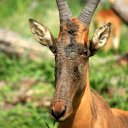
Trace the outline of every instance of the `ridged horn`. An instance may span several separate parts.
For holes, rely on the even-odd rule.
[[[59,12],[60,19],[60,23],[64,21],[65,21],[70,18],[72,14],[66,0],[56,0]]]
[[[83,22],[87,25],[89,25],[91,21],[93,14],[95,11],[100,1],[101,0],[88,0],[87,4],[86,5],[80,14],[78,18],[79,20]]]

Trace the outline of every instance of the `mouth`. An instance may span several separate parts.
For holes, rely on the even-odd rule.
[[[62,111],[61,113],[59,112],[55,112],[52,110],[51,109],[51,114],[53,118],[57,121],[62,118],[65,114],[66,110]]]
[[[51,116],[55,121],[59,122],[63,122],[64,121],[71,116],[72,112],[71,110],[70,114],[68,111],[67,113],[65,109],[59,116],[58,114],[58,116],[53,113],[53,111],[51,111]]]

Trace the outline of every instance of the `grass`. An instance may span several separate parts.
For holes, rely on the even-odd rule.
[[[51,98],[53,94],[54,89],[54,60],[47,60],[42,58],[42,62],[38,63],[27,59],[25,57],[17,58],[16,59],[15,55],[11,58],[4,54],[0,52],[0,107],[6,101],[12,102],[15,98],[19,92],[21,86],[23,85],[27,86],[31,85],[31,90],[28,92],[40,92],[38,93],[33,93],[31,98],[26,102],[20,102],[15,105],[10,105],[6,104],[2,107],[0,109],[0,128],[44,128],[48,128],[47,123],[50,128],[57,128],[57,123],[53,127],[54,122],[49,116],[49,112],[48,108],[43,107],[39,106],[37,107],[35,103],[39,101],[45,97]],[[108,57],[112,57],[116,54],[124,53],[128,50],[127,39],[128,41],[127,33],[127,29],[124,24],[122,31],[121,42],[121,46],[117,52],[110,51],[106,53],[100,51],[96,56],[91,58],[90,63],[90,77],[91,87],[95,90],[99,92],[109,103],[111,107],[115,107],[123,109],[128,110],[128,66],[118,66],[114,60],[109,61],[105,63],[100,63],[100,59],[102,58],[102,60]],[[17,32],[21,35],[27,38],[31,38],[32,36],[29,29],[28,22],[28,18],[33,18],[47,25],[56,37],[59,29],[58,27],[59,25],[58,12],[56,6],[55,1],[50,2],[46,0],[41,1],[39,0],[0,0],[0,27],[10,29]],[[69,3],[72,9],[74,15],[79,14],[83,6],[82,0],[75,0],[75,2],[70,0]],[[32,81],[36,81],[31,84],[28,83]],[[29,79],[31,81],[25,81]]]
[[[128,104],[128,97],[127,92],[128,94],[128,88],[127,86],[128,82],[128,78],[127,74],[128,72],[128,68],[127,66],[121,67],[114,62],[116,61],[110,61],[106,63],[100,64],[96,63],[96,60],[98,60],[97,56],[96,58],[94,58],[93,62],[92,62],[90,70],[91,70],[90,77],[91,84],[92,88],[101,94],[106,100],[110,105],[112,107],[120,108],[126,110],[128,110],[127,106]],[[98,68],[99,67],[101,68]]]
[[[41,127],[43,128],[47,127],[45,121],[50,125],[48,126],[53,126],[53,121],[50,119],[48,109],[39,107],[37,107],[32,103],[35,101],[41,100],[42,98],[46,97],[50,98],[52,96],[53,92],[53,88],[52,84],[54,83],[54,78],[53,74],[54,70],[53,68],[54,64],[52,60],[50,60],[46,62],[37,63],[32,61],[28,61],[22,58],[18,59],[14,57],[10,59],[6,55],[2,54],[0,54],[0,68],[1,66],[0,73],[0,81],[4,81],[5,83],[3,87],[0,87],[0,105],[2,106],[3,102],[7,101],[11,103],[19,91],[21,84],[23,79],[34,80],[32,79],[39,81],[32,85],[31,90],[35,91],[39,91],[42,93],[36,93],[32,95],[32,101],[27,101],[27,103],[26,104],[22,103],[18,103],[17,105],[12,106],[7,104],[3,107],[1,107],[0,112],[1,113],[0,118],[0,127],[3,128],[16,128],[20,126],[20,128],[26,128],[30,127],[37,128]],[[27,86],[27,82],[26,84],[24,83],[26,87]],[[46,117],[46,121],[43,119]]]
[[[45,108],[41,107],[36,107],[34,103],[34,102],[39,100],[45,97],[45,96],[50,97],[52,97],[53,93],[54,78],[53,73],[54,75],[54,65],[53,61],[50,61],[38,63],[15,58],[15,57],[11,59],[9,58],[5,55],[0,55],[0,66],[2,70],[0,70],[3,73],[0,73],[0,81],[5,81],[6,84],[2,87],[0,87],[0,104],[2,104],[6,100],[11,102],[18,91],[19,87],[21,84],[21,80],[25,78],[40,80],[42,80],[34,84],[33,84],[31,89],[35,91],[41,91],[41,93],[34,95],[33,93],[32,97],[33,99],[32,101],[28,101],[24,104],[25,103],[19,103],[13,106],[6,106],[1,108],[0,111],[1,115],[0,116],[0,127],[3,128],[16,128],[20,126],[20,128],[27,128],[31,127],[36,128],[47,128],[46,123],[47,122],[50,127],[50,128],[54,128],[53,127],[54,122],[50,119],[49,114],[49,110]],[[127,88],[128,82],[128,75],[127,77],[128,67],[126,66],[120,67],[113,61],[108,62],[104,64],[96,62],[95,60],[98,60],[99,56],[97,56],[93,57],[91,61],[90,72],[91,70],[90,75],[91,87],[98,92],[108,101],[112,108],[113,107],[119,108],[123,109],[128,110],[127,105],[128,107],[128,86]],[[45,123],[44,117],[47,117]]]

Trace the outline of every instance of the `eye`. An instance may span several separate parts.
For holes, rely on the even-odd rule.
[[[54,46],[50,46],[52,47],[49,47],[53,54],[56,54],[57,50],[58,49]]]
[[[90,52],[86,49],[84,50],[79,54],[85,57],[88,57],[89,53]]]

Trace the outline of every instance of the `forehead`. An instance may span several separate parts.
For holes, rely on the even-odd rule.
[[[87,47],[83,44],[77,44],[76,42],[72,42],[69,44],[64,43],[62,42],[58,42],[56,48],[56,57],[63,61],[66,59],[67,60],[72,60],[76,61],[77,57],[78,59],[80,55],[86,48]]]
[[[63,41],[57,42],[56,48],[58,52],[64,52],[62,51],[67,52],[75,52],[79,51],[79,50],[84,48],[86,46],[83,44],[77,44],[75,40],[73,39],[71,39],[69,43],[64,43]]]
[[[81,43],[85,44],[83,43],[88,43],[88,31],[89,31],[88,27],[79,20],[76,18],[72,19],[67,20],[69,21],[63,22],[60,26],[60,31],[58,39],[58,41],[60,41],[67,44],[67,45],[73,42],[77,43]]]
[[[86,24],[82,24],[84,23],[79,20],[80,19],[75,18],[74,18],[67,20],[67,21],[62,23],[60,26],[61,27],[67,29],[78,29],[83,30],[87,28],[85,25]]]

